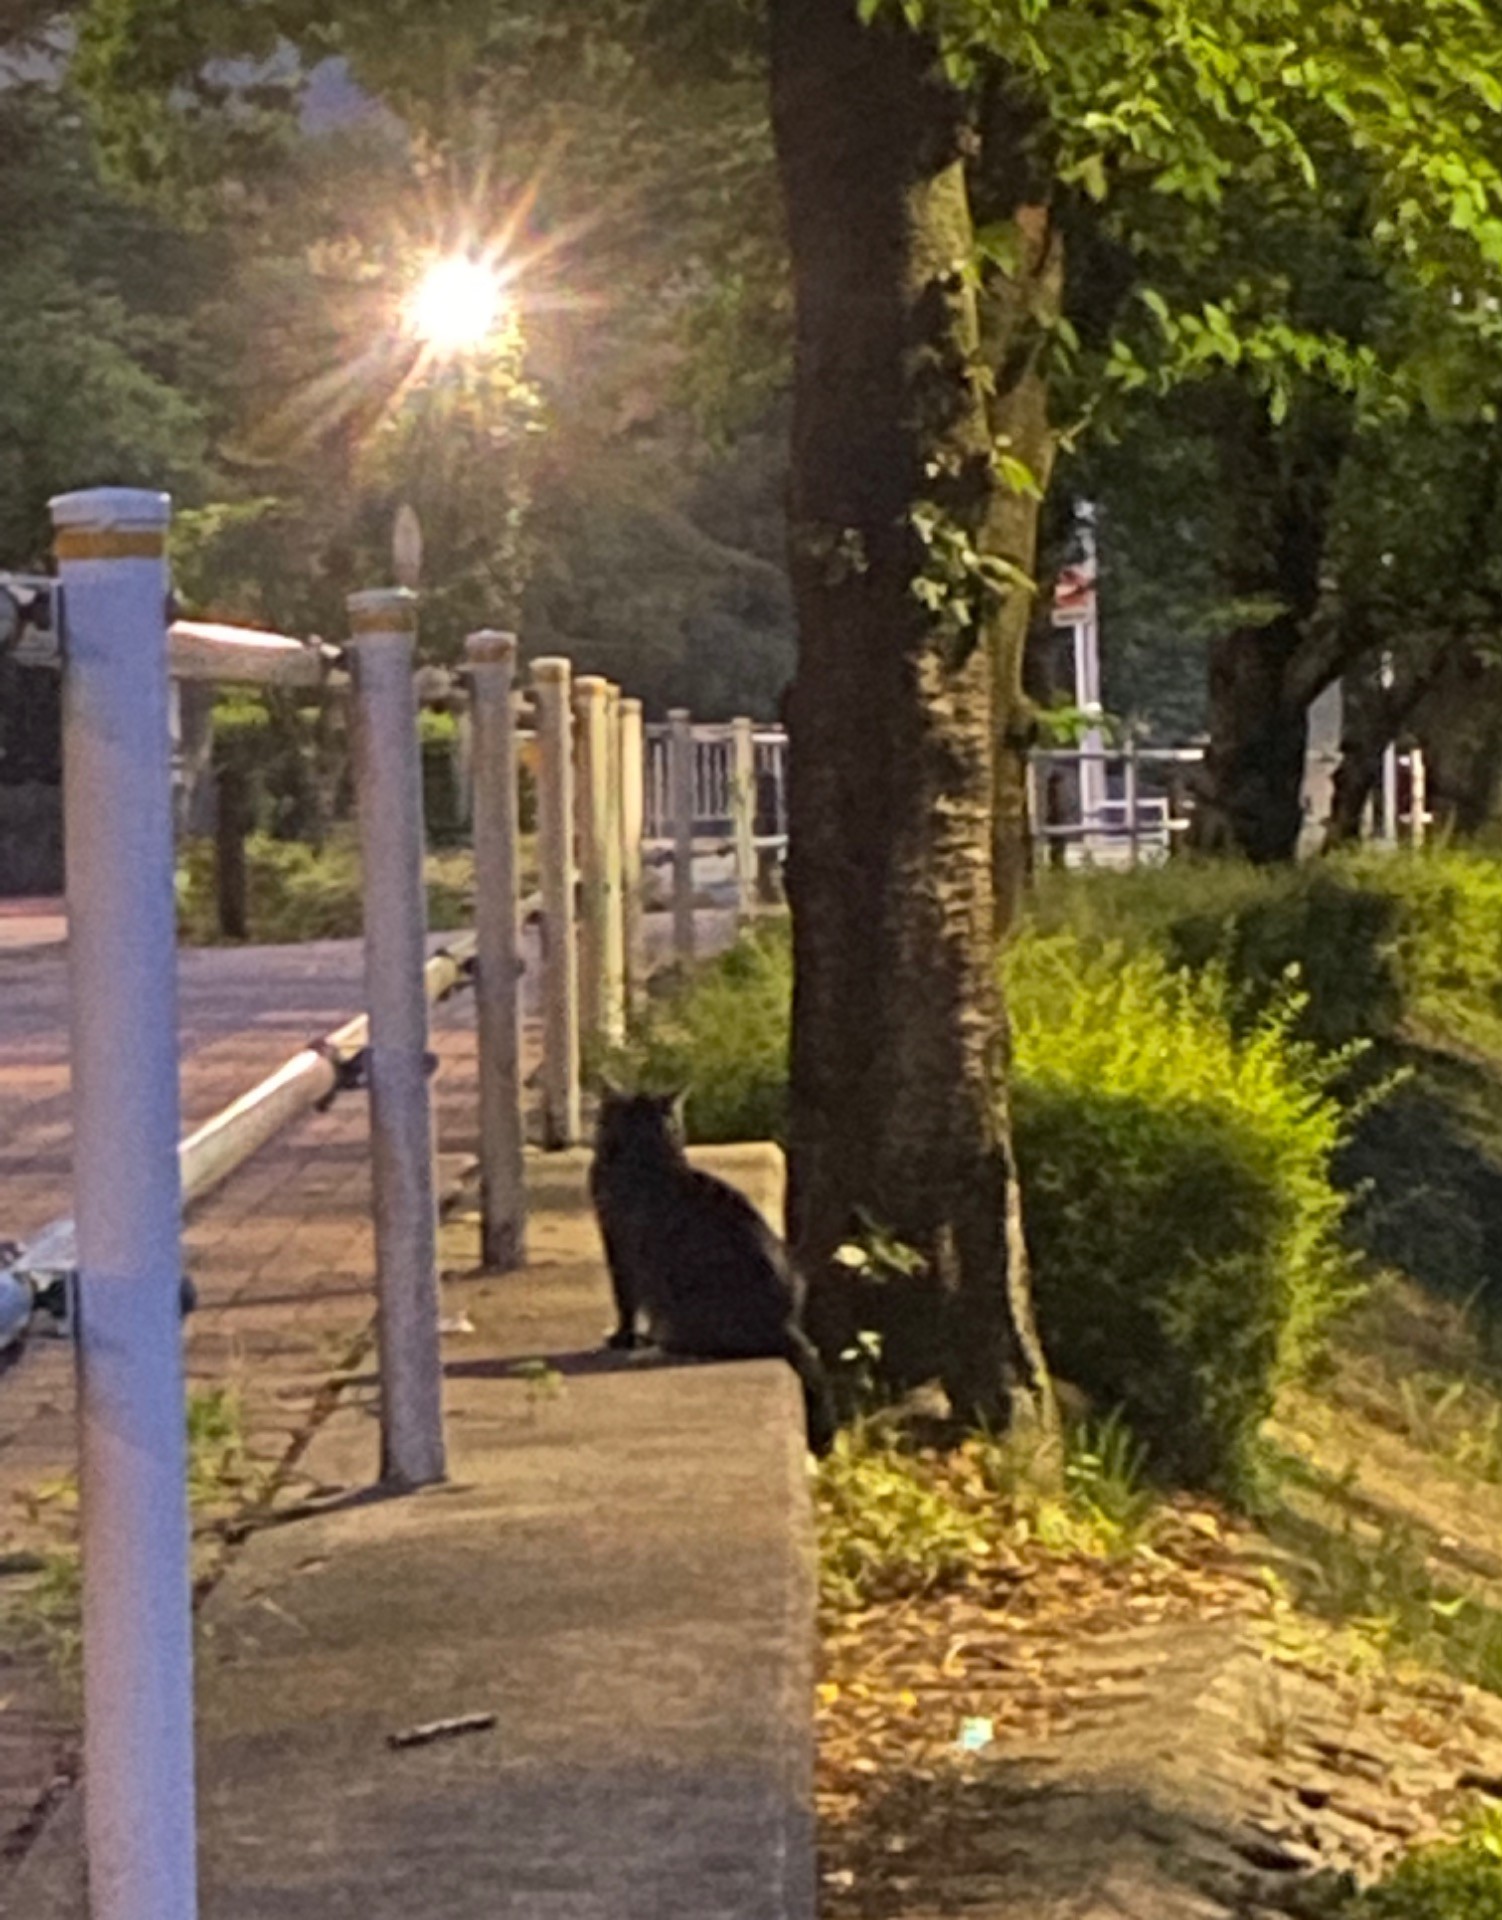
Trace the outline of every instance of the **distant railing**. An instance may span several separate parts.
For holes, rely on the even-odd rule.
[[[1193,823],[1194,773],[1206,758],[1202,747],[1153,747],[1130,742],[1119,748],[1057,748],[1034,751],[1028,767],[1028,814],[1038,862],[1075,867],[1127,867],[1160,862],[1171,855]],[[1382,777],[1365,811],[1362,836],[1378,846],[1422,845],[1433,818],[1428,810],[1426,769],[1422,751],[1387,749]],[[1310,754],[1305,790],[1313,846],[1322,842],[1337,754]]]
[[[697,724],[692,727],[693,839],[730,844],[736,825],[736,727],[732,724]],[[787,736],[781,727],[756,727],[751,730],[754,769],[753,832],[758,848],[778,849],[786,845],[787,833]],[[644,842],[650,846],[670,846],[675,838],[671,772],[672,727],[667,724],[649,724],[645,730],[644,800]]]
[[[1151,748],[1132,743],[1120,748],[1059,748],[1034,751],[1028,766],[1028,810],[1032,836],[1040,859],[1071,866],[1128,866],[1165,860],[1191,823],[1188,772],[1203,762],[1202,748]]]

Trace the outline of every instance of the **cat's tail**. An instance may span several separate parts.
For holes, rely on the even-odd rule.
[[[828,1454],[839,1428],[833,1394],[826,1370],[816,1348],[799,1327],[791,1325],[787,1328],[784,1355],[799,1378],[803,1391],[809,1449],[817,1456]]]

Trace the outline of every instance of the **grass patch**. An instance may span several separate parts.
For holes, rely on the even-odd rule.
[[[1339,1910],[1339,1920],[1502,1920],[1502,1814],[1490,1813],[1477,1819],[1456,1839],[1419,1850],[1405,1859],[1378,1884],[1362,1893]]]
[[[1436,1670],[1488,1691],[1502,1694],[1502,1614],[1479,1592],[1436,1576],[1426,1530],[1404,1520],[1363,1520],[1348,1511],[1336,1518],[1325,1504],[1318,1520],[1296,1514],[1292,1507],[1267,1523],[1274,1541],[1294,1555],[1287,1584],[1301,1609],[1349,1629],[1383,1662],[1398,1661]]]

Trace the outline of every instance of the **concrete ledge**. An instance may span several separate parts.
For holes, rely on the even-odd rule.
[[[376,1445],[369,1387],[350,1391],[305,1463],[327,1493],[248,1542],[206,1609],[200,1641],[200,1816],[204,1920],[709,1920],[813,1920],[815,1896],[812,1819],[813,1546],[797,1384],[781,1363],[668,1367],[593,1355],[611,1311],[583,1190],[584,1155],[536,1163],[535,1267],[522,1277],[452,1287],[478,1333],[452,1345],[448,1404],[453,1483],[399,1500],[368,1495]],[[83,1920],[76,1805],[56,1816],[8,1892],[6,1911],[30,1920]],[[493,1712],[495,1729],[398,1752],[387,1736],[424,1722]],[[706,1159],[775,1206],[781,1163],[766,1149]],[[515,1361],[552,1353],[559,1375],[516,1377]]]

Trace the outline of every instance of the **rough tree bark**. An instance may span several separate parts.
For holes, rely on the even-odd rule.
[[[798,670],[791,696],[791,895],[795,962],[789,1232],[811,1281],[810,1329],[827,1351],[841,1348],[861,1311],[830,1255],[868,1217],[925,1256],[926,1280],[895,1280],[876,1291],[886,1364],[898,1380],[940,1376],[959,1415],[1001,1418],[1048,1398],[1025,1285],[1004,1085],[1005,1027],[997,971],[998,908],[993,863],[997,735],[1006,729],[978,585],[956,557],[965,541],[984,548],[996,498],[972,275],[973,230],[963,163],[972,138],[963,103],[937,76],[931,46],[898,24],[860,25],[854,0],[772,0],[772,109],[795,275],[796,351],[791,493],[791,562],[799,626]]]

